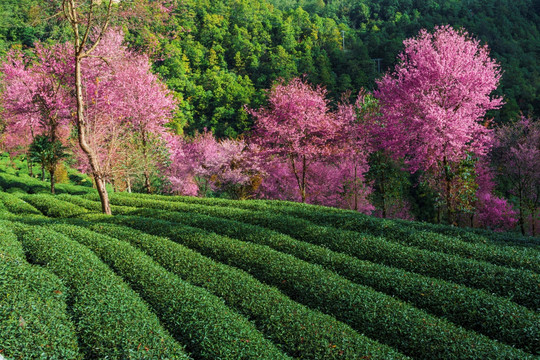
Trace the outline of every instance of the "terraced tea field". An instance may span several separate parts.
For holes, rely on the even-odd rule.
[[[101,215],[97,195],[85,188],[73,185],[57,196],[41,194],[21,179],[18,191],[0,192],[0,354],[8,359],[52,358],[57,359],[410,359],[535,359],[540,353],[540,248],[538,239],[410,222],[383,220],[348,211],[275,201],[236,201],[117,193],[111,196],[114,216]],[[16,176],[1,174],[0,186],[10,189],[17,180]]]

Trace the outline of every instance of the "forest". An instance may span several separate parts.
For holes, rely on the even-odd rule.
[[[77,120],[72,59],[73,31],[58,7],[59,1],[7,0],[0,5],[0,53],[2,57],[2,147],[13,156],[22,156],[42,166],[41,178],[49,177],[53,191],[58,166],[64,162],[92,175],[97,186],[111,184],[115,191],[167,192],[208,197],[284,199],[347,208],[383,217],[412,219],[502,230],[519,229],[522,233],[535,234],[538,225],[540,133],[537,117],[540,109],[539,4],[534,1],[360,1],[228,0],[206,1],[130,1],[112,4],[111,26],[99,39],[92,35],[87,44],[95,53],[82,61],[81,97],[84,101],[89,149],[80,146],[81,127]],[[457,68],[433,69],[433,62],[462,64]],[[108,1],[94,10],[104,17]],[[443,37],[456,46],[444,46]],[[434,70],[440,78],[429,77]]]

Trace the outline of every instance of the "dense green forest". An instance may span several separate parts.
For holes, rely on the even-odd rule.
[[[235,137],[249,130],[252,124],[243,105],[255,107],[263,103],[266,90],[277,77],[286,79],[305,74],[310,82],[324,85],[335,98],[348,90],[354,95],[361,87],[372,88],[377,77],[392,66],[405,38],[413,36],[422,28],[432,29],[435,24],[449,24],[455,27],[463,27],[489,45],[504,71],[500,92],[504,95],[506,103],[503,109],[492,114],[498,122],[505,122],[522,112],[527,115],[540,114],[540,31],[540,2],[531,0],[442,1],[438,0],[235,0],[188,0],[176,5],[169,18],[157,17],[137,23],[124,24],[131,46],[152,54],[155,69],[182,101],[174,124],[179,132],[210,129],[219,137]],[[60,41],[68,39],[69,29],[64,28],[48,7],[49,2],[41,0],[3,0],[0,4],[0,53],[4,54],[12,46],[31,47],[35,41]]]

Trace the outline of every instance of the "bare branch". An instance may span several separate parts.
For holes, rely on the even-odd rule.
[[[97,55],[86,55],[86,57],[91,58],[96,58],[101,60],[106,64],[108,65],[106,66],[110,66],[111,65],[109,61],[108,61],[106,57]]]
[[[94,1],[91,1],[88,15],[87,22],[87,27],[83,36],[83,38],[81,42],[81,47],[84,47],[88,39],[89,34],[91,30],[93,17],[93,13]]]
[[[105,21],[102,27],[99,32],[99,34],[96,40],[92,46],[83,54],[83,58],[84,57],[88,56],[91,52],[93,52],[98,45],[100,41],[107,29],[109,24],[112,12],[113,1],[111,0],[110,0],[108,5],[107,14],[105,18]]]

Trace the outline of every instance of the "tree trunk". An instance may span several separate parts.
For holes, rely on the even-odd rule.
[[[382,218],[386,218],[387,216],[387,207],[386,200],[387,194],[386,196],[385,180],[386,182],[384,171],[381,176],[382,176],[381,181],[380,188],[382,196]]]
[[[444,157],[443,162],[446,184],[446,192],[445,196],[447,211],[448,222],[451,226],[453,223],[453,211],[451,203],[451,188],[450,175],[448,169],[448,165],[446,157]]]
[[[54,167],[49,171],[50,175],[50,186],[51,194],[55,195],[55,169]]]
[[[131,182],[129,176],[126,178],[127,192],[130,193],[132,192],[131,186]]]
[[[45,181],[45,166],[42,162],[41,167],[41,180],[44,181]]]
[[[27,163],[29,175],[31,177],[33,177],[33,165],[29,155],[28,153],[27,158]]]
[[[358,211],[358,189],[357,170],[357,166],[355,162],[354,167],[354,180],[353,178],[354,184],[353,188],[354,194],[354,210],[357,211]]]
[[[105,214],[112,215],[108,194],[105,184],[105,180],[101,177],[98,178],[94,176],[94,179],[96,183],[96,187],[98,191],[100,197],[102,208],[102,212]]]
[[[305,182],[306,174],[306,158],[304,154],[303,159],[302,178],[302,203],[305,203],[306,201],[306,180]]]
[[[152,192],[151,184],[150,180],[150,176],[149,172],[145,170],[144,172],[145,184],[145,190],[147,194],[151,194]]]
[[[143,151],[144,171],[144,177],[145,183],[144,185],[146,193],[151,194],[152,192],[150,177],[149,165],[147,148],[148,144],[146,132],[143,129],[142,134]]]
[[[82,84],[81,62],[82,60],[79,55],[78,50],[76,45],[75,77],[77,100],[77,122],[79,145],[88,158],[92,173],[93,176],[96,183],[96,187],[100,197],[103,213],[110,215],[112,214],[110,206],[108,194],[105,186],[105,182],[103,178],[97,157],[87,141],[87,128],[84,116],[84,104]]]
[[[520,188],[519,195],[519,219],[518,224],[519,222],[521,232],[524,237],[526,233],[525,230],[525,226],[524,215],[523,211],[522,192]]]
[[[294,157],[291,155],[290,157],[292,169],[298,184],[299,189],[302,203],[305,203],[306,198],[305,183],[305,155],[303,158],[304,167],[302,171],[302,179],[300,179],[300,177],[296,168],[296,163],[295,165]]]

